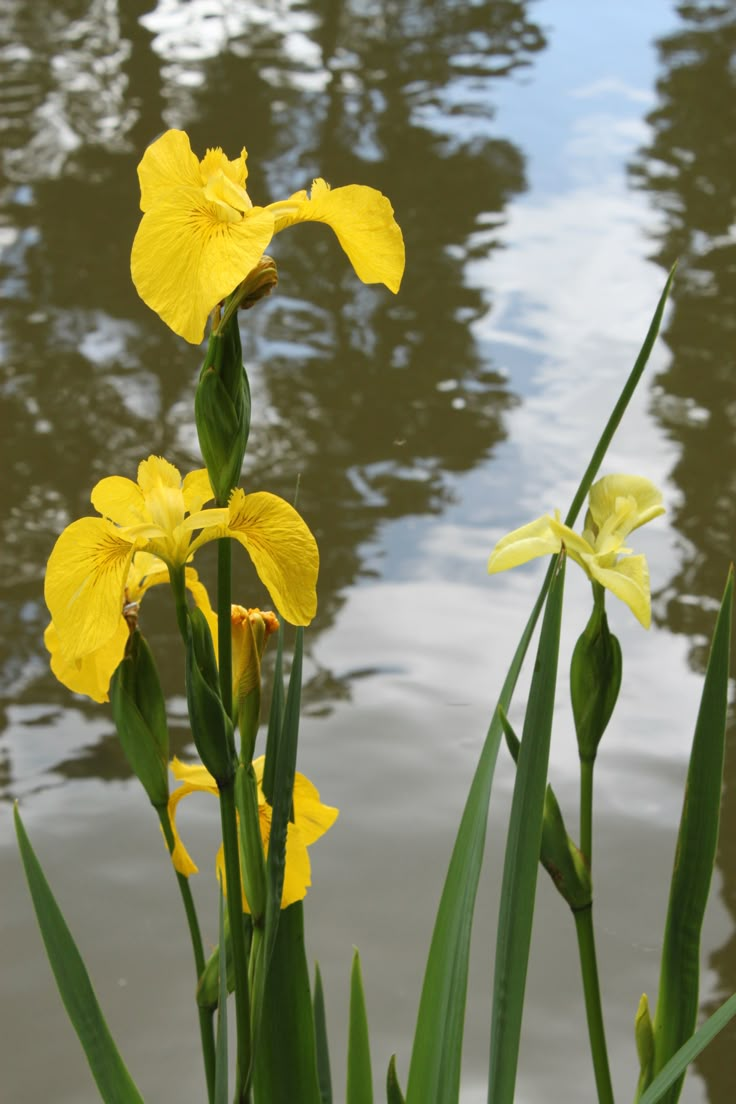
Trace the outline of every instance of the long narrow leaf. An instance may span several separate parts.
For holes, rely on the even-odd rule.
[[[424,977],[413,1047],[406,1097],[407,1104],[455,1104],[459,1097],[460,1068],[472,920],[483,855],[490,793],[498,750],[503,731],[499,711],[494,709],[464,810],[440,900]],[[645,368],[659,329],[674,274],[674,267],[665,285],[640,352],[603,431],[566,517],[566,524],[573,525],[606,451]],[[552,576],[551,565],[512,659],[498,702],[504,712],[508,711],[522,665],[547,594]]]
[[[103,1016],[84,963],[31,845],[16,805],[14,809],[15,828],[25,873],[42,936],[62,1000],[83,1048],[102,1099],[106,1104],[144,1104],[142,1099],[121,1057]]]
[[[314,1025],[308,968],[304,947],[303,902],[298,902],[283,910],[278,928],[264,997],[258,1047],[255,1057],[254,1081],[255,1099],[263,1104],[321,1104]]]
[[[698,1010],[700,938],[717,846],[724,758],[733,595],[733,571],[731,567],[714,632],[692,747],[672,878],[663,946],[654,1034],[655,1047],[653,1073],[657,1074],[694,1031]],[[682,1078],[674,1083],[664,1098],[667,1104],[676,1104],[682,1087]]]
[[[326,1021],[324,994],[320,969],[318,963],[315,968],[315,978],[313,1002],[313,1009],[317,1055],[317,1063],[320,1092],[322,1104],[332,1104],[332,1094],[328,1039]]]
[[[386,1087],[386,1092],[387,1104],[405,1104],[405,1100],[399,1082],[396,1067],[396,1056],[392,1055],[387,1072]]]
[[[303,628],[297,628],[294,652],[282,722],[277,741],[272,748],[273,768],[272,816],[267,861],[268,893],[265,924],[265,970],[268,971],[281,913],[281,902],[285,869],[285,851],[288,825],[292,810],[292,800],[295,774],[300,712],[303,647]]]
[[[348,1043],[346,1104],[373,1104],[372,1077],[368,1025],[359,954],[356,948],[354,954],[351,973],[351,981]]]
[[[585,500],[605,454],[626,410],[644,371],[659,331],[664,311],[676,270],[676,263],[670,271],[639,354],[614,407],[593,453],[564,522],[569,526],[572,526]]]
[[[736,994],[733,994],[688,1040],[665,1065],[639,1100],[639,1104],[655,1104],[662,1099],[667,1090],[681,1078],[690,1063],[697,1057],[736,1014]]]
[[[564,576],[564,557],[560,555],[547,602],[530,690],[519,754],[507,839],[500,902],[495,961],[488,1100],[494,1104],[512,1104],[514,1091],[539,860],[558,661]]]
[[[459,1097],[460,1071],[472,920],[483,855],[491,787],[498,750],[503,731],[498,708],[492,718],[471,785],[452,854],[439,906],[425,972],[414,1039],[406,1095],[406,1104],[455,1104]],[[507,710],[546,595],[551,576],[549,573],[520,639],[499,698],[500,705]]]

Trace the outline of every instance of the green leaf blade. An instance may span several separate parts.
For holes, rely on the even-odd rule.
[[[41,933],[60,994],[70,1020],[78,1036],[102,1099],[107,1104],[143,1104],[143,1100],[126,1067],[108,1028],[95,994],[86,968],[29,840],[16,805],[14,809],[15,828],[24,869]]]
[[[351,979],[347,1071],[346,1104],[373,1104],[372,1076],[368,1024],[359,954],[355,949],[351,972]]]
[[[736,1014],[736,994],[733,994],[678,1050],[663,1067],[640,1098],[637,1104],[656,1104],[663,1099],[666,1092],[683,1077],[688,1066],[706,1047]]]
[[[544,616],[521,742],[508,832],[500,902],[494,978],[488,1099],[493,1104],[513,1104],[523,1006],[539,861],[558,660],[564,580],[564,555],[557,559]]]
[[[653,1073],[657,1074],[693,1033],[698,1013],[700,939],[717,847],[724,761],[734,577],[730,569],[714,632],[694,734],[672,878],[663,945],[657,1006],[654,1022],[655,1051]],[[667,1104],[676,1104],[681,1091],[683,1078],[674,1082],[664,1099]]]
[[[315,967],[315,980],[313,1002],[313,1008],[317,1053],[317,1063],[320,1092],[322,1104],[332,1104],[332,1098],[331,1075],[324,995],[321,973],[318,963]]]

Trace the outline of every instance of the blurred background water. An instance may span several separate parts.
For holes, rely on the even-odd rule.
[[[309,633],[300,764],[342,816],[313,852],[313,886],[306,901],[310,952],[324,972],[337,1100],[342,1095],[350,948],[361,948],[377,1080],[395,1051],[404,1082],[426,951],[454,834],[497,692],[546,564],[489,579],[486,555],[503,532],[567,502],[640,344],[671,263],[680,260],[671,306],[648,373],[604,468],[638,472],[662,486],[668,515],[636,535],[651,564],[654,622],[648,634],[612,599],[608,611],[625,653],[624,691],[599,755],[596,810],[599,953],[616,1094],[631,1099],[637,1076],[632,1021],[642,990],[654,997],[676,825],[707,646],[734,543],[736,447],[734,170],[736,137],[736,6],[728,2],[583,4],[581,0],[267,0],[35,0],[6,0],[0,12],[0,315],[3,481],[0,668],[1,1100],[87,1104],[97,1095],[53,984],[20,872],[9,815],[15,798],[90,968],[114,1034],[147,1101],[203,1099],[190,963],[175,890],[151,813],[116,744],[108,709],[71,696],[50,676],[44,646],[43,566],[59,530],[89,510],[91,486],[106,473],[134,474],[139,459],[158,452],[185,470],[200,466],[191,406],[201,353],[178,339],[138,300],[129,278],[129,249],[139,216],[136,165],[146,145],[169,125],[187,129],[197,153],[217,144],[232,156],[248,146],[249,191],[256,204],[283,198],[321,174],[333,184],[370,183],[390,196],[407,242],[407,272],[399,296],[359,284],[326,228],[302,225],[273,243],[282,283],[274,296],[243,318],[243,337],[255,408],[244,485],[290,496],[300,476],[300,507],[321,544],[320,611]],[[532,1104],[593,1100],[574,936],[565,908],[543,874],[539,886],[517,1099]],[[497,891],[513,773],[502,750],[494,790],[474,949],[463,1085],[463,1104],[484,1100]],[[719,859],[703,938],[702,1012],[736,990],[736,761],[729,747]],[[576,817],[576,762],[565,676],[571,648],[588,615],[589,589],[570,571],[551,776],[571,827]],[[150,595],[142,623],[163,668],[176,751],[190,754],[182,695],[182,657],[166,594]],[[205,797],[181,818],[202,871],[196,886],[208,945],[217,939],[212,855],[217,811]],[[733,1026],[697,1061],[681,1099],[726,1104],[736,1093]],[[237,557],[236,597],[249,606],[265,600],[250,567]],[[522,717],[524,685],[511,719]]]

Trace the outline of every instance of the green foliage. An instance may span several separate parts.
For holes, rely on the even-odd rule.
[[[357,948],[354,952],[351,974],[349,1025],[347,1068],[346,1104],[373,1104],[372,1076],[367,1016],[359,956]]]
[[[663,944],[657,1005],[654,1021],[655,1049],[653,1071],[655,1076],[693,1033],[698,1011],[700,935],[716,855],[723,774],[733,596],[733,572],[731,568],[715,627],[691,752],[676,851]],[[668,1104],[676,1104],[681,1091],[683,1078],[674,1081],[662,1099]]]
[[[387,1104],[405,1104],[405,1099],[399,1083],[396,1067],[396,1056],[393,1054],[388,1065],[386,1086]]]
[[[119,1053],[105,1021],[83,961],[28,838],[16,804],[14,811],[15,828],[24,869],[41,933],[58,988],[70,1020],[78,1036],[104,1104],[144,1104],[142,1099]]]
[[[580,758],[586,762],[592,762],[596,756],[598,745],[613,712],[620,690],[622,675],[622,656],[619,641],[609,630],[605,609],[603,587],[594,583],[595,601],[593,611],[586,627],[576,643],[571,662],[570,678],[571,698]]]
[[[263,1104],[321,1104],[315,1031],[307,965],[304,947],[303,904],[298,902],[282,910],[269,970],[255,1060],[254,1083],[256,1100]]]
[[[188,612],[188,623],[186,647],[186,682],[187,700],[192,734],[202,761],[222,789],[232,781],[236,764],[233,725],[222,704],[219,685],[219,675],[209,626],[203,613],[196,608]]]
[[[736,1014],[736,994],[734,994],[704,1023],[672,1057],[653,1080],[648,1088],[639,1099],[638,1104],[655,1104],[663,1099],[666,1092],[681,1079],[689,1065],[730,1021]]]
[[[124,656],[113,675],[110,686],[110,697],[113,717],[124,754],[132,770],[143,786],[152,804],[156,807],[166,806],[168,798],[168,765],[169,743],[165,701],[151,650],[137,628],[129,638]]]
[[[564,554],[557,560],[545,611],[522,735],[509,824],[500,899],[494,978],[488,1099],[496,1104],[513,1103],[525,986],[531,936],[538,866],[542,837],[542,827],[554,703],[564,585]]]
[[[318,963],[316,964],[313,1003],[313,1011],[316,1041],[318,1074],[321,1100],[322,1104],[332,1104],[332,1090],[324,995],[321,974]]]

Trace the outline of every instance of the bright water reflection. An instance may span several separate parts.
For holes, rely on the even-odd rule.
[[[408,267],[400,296],[358,284],[323,227],[305,226],[278,240],[280,291],[244,321],[255,414],[245,481],[290,496],[300,473],[300,506],[321,543],[320,614],[312,630],[302,765],[343,815],[316,852],[308,915],[313,951],[322,962],[335,1035],[333,1065],[341,1078],[350,947],[362,949],[377,1070],[395,1049],[404,1075],[433,914],[459,814],[497,689],[541,576],[534,568],[489,581],[484,562],[496,536],[548,508],[564,505],[646,328],[669,263],[682,257],[673,308],[649,378],[611,452],[610,470],[639,470],[665,487],[669,516],[641,537],[652,567],[656,625],[644,635],[624,608],[611,611],[627,657],[624,694],[601,755],[598,830],[600,952],[617,1088],[626,1098],[634,1084],[631,1021],[642,988],[654,992],[673,838],[704,650],[734,539],[733,145],[734,19],[731,4],[619,4],[589,20],[574,1],[461,3],[130,2],[52,3],[6,4],[2,17],[0,255],[3,424],[0,461],[8,474],[3,527],[0,776],[3,798],[21,797],[27,822],[90,963],[103,1004],[147,1100],[198,1099],[188,957],[166,943],[178,916],[151,823],[118,749],[106,711],[70,699],[46,671],[41,579],[47,553],[60,526],[86,512],[93,481],[156,450],[185,469],[199,463],[190,405],[199,354],[173,337],[137,300],[128,277],[129,246],[138,220],[135,166],[146,143],[168,125],[186,127],[197,150],[216,142],[232,153],[248,144],[251,195],[266,203],[307,185],[313,176],[372,184],[390,196],[407,239]],[[2,1060],[9,1100],[93,1101],[89,1078],[54,997],[7,829],[0,852],[5,888],[3,973],[7,1003]],[[591,1071],[574,1060],[582,1020],[572,932],[552,889],[541,881],[518,1099],[590,1101]],[[492,812],[471,996],[464,1101],[483,1100],[490,962],[511,770],[502,760]],[[727,790],[722,850],[724,877],[716,882],[706,935],[705,1003],[736,989],[733,777]],[[178,645],[163,594],[147,601],[145,630],[161,657],[178,748],[186,746]],[[731,1101],[733,1034],[726,1033],[688,1084],[685,1100]],[[575,767],[563,679],[553,765],[557,794],[573,819]],[[584,620],[587,590],[569,573],[568,645]],[[25,1063],[33,1032],[46,1040],[46,1066]],[[191,813],[191,832],[214,832],[208,804]],[[243,572],[237,582],[249,604],[260,600],[253,578]],[[198,888],[208,917],[212,884],[204,873]]]

